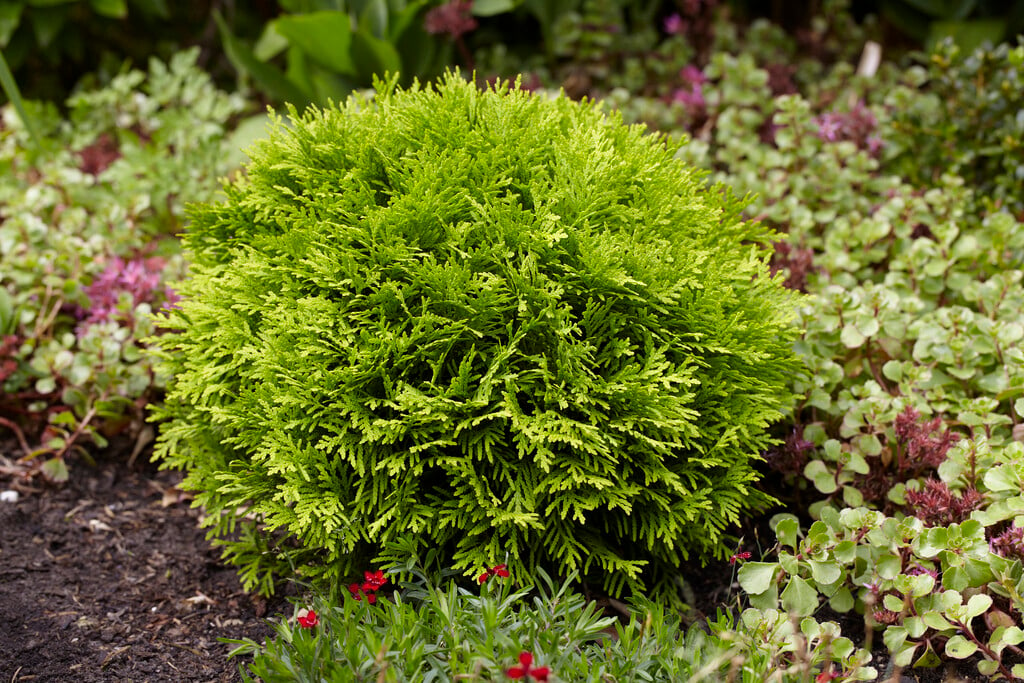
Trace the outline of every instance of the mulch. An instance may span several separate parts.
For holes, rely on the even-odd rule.
[[[73,462],[69,481],[60,487],[40,487],[38,481],[27,486],[15,480],[0,480],[0,489],[20,490],[17,502],[0,502],[0,682],[130,681],[134,683],[172,681],[220,682],[241,680],[237,660],[227,660],[232,646],[217,639],[250,637],[260,643],[272,632],[265,619],[280,613],[291,614],[291,607],[282,596],[267,601],[243,592],[234,570],[225,566],[198,526],[200,514],[176,488],[181,476],[142,463],[129,468],[123,460],[97,463],[96,467]]]

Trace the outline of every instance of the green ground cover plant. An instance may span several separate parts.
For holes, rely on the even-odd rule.
[[[422,545],[445,548],[454,568],[468,575],[504,562],[529,577],[541,566],[563,576],[575,571],[613,593],[644,587],[668,598],[678,593],[675,569],[688,556],[703,560],[728,557],[726,527],[770,500],[751,486],[759,453],[772,443],[766,430],[793,402],[787,387],[796,368],[790,318],[798,297],[769,275],[765,261],[772,234],[737,218],[743,203],[673,158],[674,145],[569,99],[540,97],[505,86],[483,92],[453,73],[438,86],[400,90],[381,83],[373,100],[354,98],[342,108],[307,111],[254,147],[245,176],[225,188],[227,202],[194,207],[185,240],[192,274],[181,286],[183,300],[158,323],[168,332],[157,339],[171,377],[157,453],[165,466],[184,468],[215,536],[224,536],[247,516],[286,537],[268,547],[263,535],[222,541],[250,587],[268,590],[289,561],[306,575],[337,583],[403,533],[414,532]]]
[[[243,679],[268,683],[301,680],[455,681],[468,678],[477,680],[670,681],[799,681],[824,672],[843,680],[868,680],[874,677],[869,654],[841,636],[835,623],[790,619],[784,612],[748,610],[738,617],[723,611],[705,625],[683,626],[677,613],[638,597],[627,620],[605,615],[566,582],[559,586],[540,570],[535,585],[522,585],[513,577],[482,574],[478,590],[461,587],[453,571],[438,571],[436,550],[421,564],[413,546],[399,547],[405,563],[376,578],[379,596],[371,602],[354,590],[338,600],[316,600],[298,610],[293,618],[279,622],[275,639],[266,645],[248,641],[233,641],[237,646],[232,655],[254,654],[243,670]],[[399,586],[390,586],[387,577],[408,576]]]
[[[174,300],[167,283],[181,276],[184,266],[174,234],[182,227],[184,201],[212,198],[219,175],[226,173],[226,123],[244,107],[243,98],[219,92],[195,65],[196,51],[180,54],[168,63],[153,61],[148,72],[126,71],[104,88],[82,91],[68,99],[65,119],[50,105],[25,104],[40,135],[32,140],[22,121],[7,108],[0,146],[0,326],[0,423],[18,437],[23,465],[58,481],[68,477],[67,460],[73,453],[88,455],[83,447],[91,443],[103,447],[114,434],[144,435],[144,405],[156,398],[163,381],[143,354],[141,339],[154,333],[150,312]]]

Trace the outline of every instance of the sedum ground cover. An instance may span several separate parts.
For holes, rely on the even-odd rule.
[[[949,44],[866,75],[854,70],[864,35],[839,12],[797,43],[768,23],[740,29],[705,9],[626,36],[600,27],[614,24],[614,4],[592,3],[554,63],[517,62],[499,50],[478,56],[480,68],[504,76],[529,69],[528,85],[556,89],[577,54],[592,94],[631,120],[689,139],[676,156],[749,199],[744,214],[777,232],[770,266],[802,297],[795,351],[806,371],[792,373],[786,390],[800,397],[773,429],[774,443],[761,448],[759,495],[780,501],[769,513],[773,539],[734,529],[733,557],[709,560],[737,578],[741,591],[715,618],[692,625],[674,610],[636,594],[620,605],[627,615],[610,618],[581,596],[579,576],[524,575],[521,566],[497,556],[453,574],[449,557],[400,537],[388,540],[386,563],[348,567],[333,591],[314,590],[269,643],[238,642],[245,675],[270,680],[867,680],[962,660],[982,677],[1024,678],[1021,620],[1024,600],[1024,390],[1021,181],[1024,177],[1023,48],[1011,44],[968,54]],[[141,435],[140,409],[162,384],[135,341],[154,330],[146,312],[168,300],[163,286],[178,276],[176,248],[148,252],[148,235],[176,232],[183,200],[209,200],[224,156],[224,130],[241,101],[215,93],[183,60],[151,70],[156,89],[135,75],[72,106],[83,114],[61,129],[79,157],[32,158],[28,141],[8,114],[5,171],[19,189],[5,198],[1,321],[4,326],[5,425],[20,432],[42,475],[60,480],[77,444],[128,428]],[[153,124],[168,107],[209,148],[185,159],[173,123]],[[136,189],[148,177],[123,168],[133,160],[168,172],[165,182]],[[111,224],[126,232],[111,252],[90,235]],[[102,166],[103,131],[116,143],[121,166]],[[862,622],[866,636],[852,642],[839,625]],[[40,221],[62,225],[61,231],[41,230]]]

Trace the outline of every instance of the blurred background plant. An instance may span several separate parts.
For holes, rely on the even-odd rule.
[[[0,46],[26,97],[63,101],[82,78],[88,76],[94,85],[117,74],[126,58],[139,66],[150,57],[156,55],[166,59],[186,45],[199,43],[209,46],[213,37],[210,11],[221,4],[218,0],[203,0],[199,2],[169,2],[165,0],[4,0],[0,5]],[[243,24],[259,12],[246,13],[238,20]]]
[[[467,56],[461,35],[475,26],[468,2],[450,2],[440,6],[427,0],[280,0],[282,14],[267,23],[253,46],[236,37],[232,28],[219,12],[214,12],[225,52],[238,72],[274,101],[286,101],[301,107],[307,104],[343,100],[353,89],[370,87],[374,75],[400,74],[403,82],[410,83],[413,78],[429,79],[439,74],[445,65],[451,62],[453,45],[458,44]],[[276,63],[282,55],[285,63],[282,69]],[[447,35],[450,41],[437,37]]]

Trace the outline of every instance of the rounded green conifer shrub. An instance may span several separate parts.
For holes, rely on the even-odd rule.
[[[769,230],[741,219],[742,203],[673,156],[679,145],[602,113],[598,106],[501,87],[484,91],[450,73],[436,88],[380,85],[375,96],[291,117],[253,147],[246,173],[225,186],[226,201],[193,207],[185,242],[193,262],[179,308],[167,312],[158,344],[171,377],[156,456],[167,466],[187,470],[185,482],[250,587],[272,588],[271,577],[282,565],[329,582],[344,581],[399,538],[443,551],[453,567],[470,575],[500,563],[527,579],[540,566],[566,576],[574,571],[612,591],[669,588],[680,561],[692,556],[705,560],[727,554],[725,528],[768,500],[753,487],[759,454],[772,442],[766,430],[791,404],[795,296],[767,271]],[[261,530],[230,535],[243,517]]]

